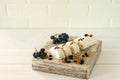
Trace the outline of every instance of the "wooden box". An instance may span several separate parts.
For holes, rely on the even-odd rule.
[[[101,50],[101,46],[102,42],[103,41],[99,40],[96,42],[98,43],[92,46],[87,49],[86,49],[83,51],[82,52],[83,55],[86,51],[88,53],[89,57],[85,57],[85,59],[84,57],[85,63],[81,65],[82,64],[68,63],[70,64],[66,63],[62,63],[60,60],[52,59],[54,60],[42,59],[38,58],[38,59],[33,58],[32,61],[32,68],[33,70],[47,72],[61,75],[73,77],[82,78],[86,79],[89,78],[90,75],[92,71],[99,56]],[[51,41],[49,41],[43,46],[45,49],[49,49],[50,47],[54,46]]]

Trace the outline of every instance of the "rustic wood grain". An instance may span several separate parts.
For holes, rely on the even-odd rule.
[[[65,63],[61,63],[61,61],[56,59],[51,60],[51,61],[46,59],[42,59],[38,58],[38,59],[33,58],[32,61],[32,66],[33,70],[47,72],[61,75],[74,77],[81,78],[89,78],[90,75],[99,56],[101,49],[101,45],[102,41],[100,39],[99,41],[98,39],[97,44],[94,45],[83,51],[82,50],[82,55],[85,51],[86,53],[87,51],[90,56],[86,58],[84,58],[85,62],[83,65],[72,63],[69,64]],[[48,41],[44,46],[45,49],[49,49],[51,46],[55,46],[50,42],[52,41]]]

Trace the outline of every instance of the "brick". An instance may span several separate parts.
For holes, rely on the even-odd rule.
[[[47,15],[47,11],[48,13],[47,9],[48,11],[47,6],[46,4],[30,4],[29,9],[29,15],[31,16],[35,16],[33,15],[37,16],[41,16],[39,15],[43,16]]]
[[[8,16],[10,17],[6,16],[2,16],[1,18],[0,16],[0,28],[27,28],[28,26],[28,17],[16,16]]]
[[[75,17],[71,17],[71,19],[70,24],[71,28],[108,28],[108,19],[104,17],[88,16],[77,16]]]
[[[91,0],[70,0],[70,2],[69,0],[70,4],[74,4],[78,5],[85,4],[90,4]]]
[[[52,5],[48,5],[48,15],[51,16],[68,16],[69,14],[69,5],[65,4],[50,4]]]
[[[35,4],[47,4],[48,2],[48,0],[29,0],[30,3]]]
[[[65,28],[66,27],[67,29],[68,25],[69,17],[65,16],[59,17],[53,16],[49,16],[48,19],[48,26],[52,28]]]
[[[90,4],[99,4],[97,5],[101,4],[102,7],[103,3],[105,5],[106,4],[107,5],[112,3],[112,0],[90,0]]]
[[[0,3],[0,16],[6,16],[6,6],[5,5]]]
[[[8,4],[21,4],[19,3],[23,4],[27,4],[29,0],[3,0]]]
[[[27,4],[8,4],[7,7],[8,16],[28,16],[29,12],[29,9],[28,11],[29,7]]]
[[[102,5],[94,4],[96,5],[91,5],[91,9],[90,13],[91,11],[90,15],[93,16],[109,16],[107,17],[114,16],[120,16],[120,5],[113,5],[115,4],[107,5]]]
[[[47,16],[30,16],[29,24],[29,28],[42,28],[47,27],[48,21]]]
[[[67,17],[63,17],[49,16],[31,16],[30,22],[29,26],[30,24],[30,28],[63,28],[67,26],[68,26],[68,18]]]
[[[112,0],[112,3],[115,4],[120,4],[120,0]]]
[[[69,0],[47,0],[48,4],[62,4],[60,3],[64,4],[68,4],[69,2]]]
[[[89,10],[88,5],[84,5],[80,4],[82,5],[75,4],[77,5],[71,4],[70,7],[70,13],[69,11],[70,16],[85,16],[89,15],[89,14],[88,10],[89,12],[88,8]]]
[[[110,28],[120,28],[120,17],[111,17],[110,20]]]

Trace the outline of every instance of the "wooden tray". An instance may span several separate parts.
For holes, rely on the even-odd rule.
[[[103,41],[99,40],[98,39],[97,44],[94,45],[83,51],[82,50],[82,54],[85,52],[87,52],[89,56],[90,57],[86,57],[84,58],[85,62],[83,65],[72,63],[67,64],[69,63],[61,63],[61,62],[60,60],[52,59],[54,60],[42,59],[38,58],[38,59],[33,58],[32,61],[32,68],[33,70],[47,72],[56,74],[68,76],[80,78],[89,78],[90,75],[99,56],[101,50],[101,46],[102,42]],[[51,41],[49,41],[43,46],[45,49],[49,49],[50,47],[54,46]]]

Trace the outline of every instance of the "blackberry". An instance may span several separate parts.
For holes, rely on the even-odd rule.
[[[63,38],[59,37],[58,38],[59,42],[62,42]]]
[[[52,34],[52,36],[50,36],[50,39],[54,39],[55,38]]]
[[[69,38],[69,37],[67,33],[63,33],[61,34],[65,37],[63,38]]]
[[[52,39],[52,43],[55,44],[62,43],[66,43],[68,41],[69,37],[67,33],[61,33],[61,34],[57,36],[59,37],[56,37],[52,35],[50,38]]]
[[[61,38],[62,36],[63,35],[59,35],[58,38]]]
[[[66,40],[62,40],[62,43],[66,43]]]
[[[38,57],[38,53],[36,52],[34,52],[33,55],[34,58],[37,58]]]
[[[40,56],[41,59],[45,59],[46,55],[45,53],[41,53]]]
[[[80,64],[84,64],[84,60],[82,58],[79,63]]]
[[[61,42],[57,39],[59,38],[54,38],[53,40],[53,44],[56,44]]]
[[[54,44],[56,44],[56,41],[54,40],[51,42]]]
[[[39,58],[41,56],[41,52],[38,52],[37,55]]]
[[[59,38],[56,38],[56,43],[60,43],[61,42],[57,39]]]
[[[45,48],[41,48],[40,51],[40,52],[44,52],[45,50]]]

